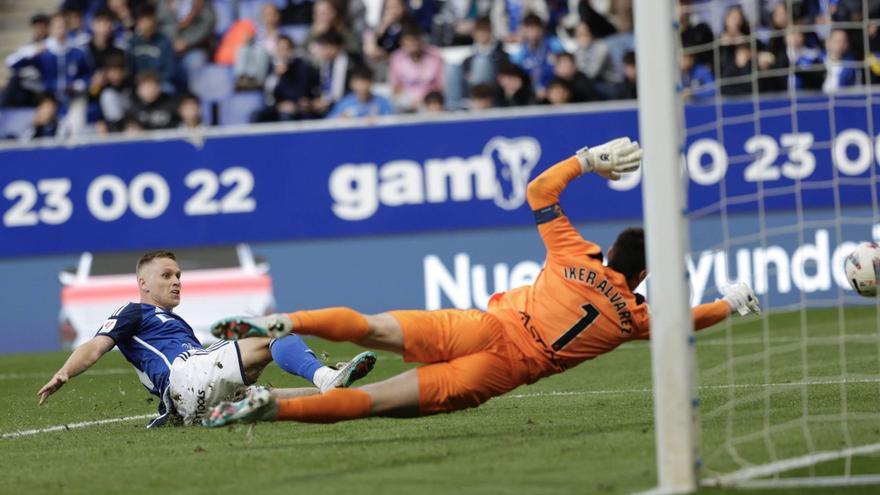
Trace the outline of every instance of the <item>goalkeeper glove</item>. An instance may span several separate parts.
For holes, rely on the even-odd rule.
[[[579,161],[582,175],[593,171],[610,180],[619,180],[622,173],[633,172],[639,169],[642,153],[638,142],[631,142],[629,138],[623,137],[591,148],[585,147],[577,151],[576,156]]]
[[[753,290],[744,282],[739,283],[721,288],[722,299],[730,305],[731,310],[735,310],[742,316],[752,313],[761,314],[761,309],[758,300]]]

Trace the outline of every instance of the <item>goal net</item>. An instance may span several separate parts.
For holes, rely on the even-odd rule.
[[[680,136],[687,183],[687,219],[690,241],[687,259],[692,305],[720,298],[718,287],[743,280],[753,287],[765,310],[762,315],[728,319],[724,324],[699,334],[696,340],[696,390],[699,431],[698,477],[702,485],[763,487],[880,484],[880,299],[863,299],[850,289],[843,270],[844,259],[859,241],[880,240],[880,205],[878,201],[878,165],[880,161],[880,94],[874,93],[880,67],[873,53],[880,53],[880,7],[869,1],[747,0],[679,3],[673,18],[658,20],[678,26],[677,46],[683,114]]]

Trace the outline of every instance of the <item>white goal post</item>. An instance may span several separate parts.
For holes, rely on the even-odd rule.
[[[688,493],[697,487],[698,438],[695,379],[695,354],[685,255],[689,248],[686,202],[686,174],[681,173],[683,114],[677,83],[679,70],[676,39],[679,29],[673,21],[677,6],[675,0],[636,0],[634,4],[640,141],[644,150],[643,177],[644,224],[646,232],[648,279],[651,302],[651,346],[658,480],[657,491],[663,493]]]
[[[850,289],[843,262],[858,242],[880,240],[880,4],[861,2],[861,12],[831,9],[829,0],[810,11],[799,0],[704,2],[669,0],[634,0],[634,15],[640,140],[644,151],[642,184],[652,327],[651,350],[658,483],[650,493],[689,493],[702,486],[753,488],[880,485],[880,335],[880,298],[865,299]],[[719,288],[740,281],[752,286],[764,310],[762,314],[730,318],[695,338],[690,306],[721,296]]]

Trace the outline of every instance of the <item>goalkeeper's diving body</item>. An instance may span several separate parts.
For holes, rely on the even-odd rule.
[[[533,284],[493,295],[486,310],[395,311],[368,316],[347,308],[333,308],[254,318],[228,318],[213,324],[214,335],[231,339],[258,336],[278,336],[293,332],[336,341],[350,341],[365,347],[399,353],[409,362],[426,363],[386,380],[357,388],[335,389],[319,395],[279,400],[264,390],[254,389],[242,401],[222,403],[213,409],[203,423],[207,426],[221,426],[230,423],[281,420],[326,423],[376,416],[410,417],[471,408],[517,387],[566,370],[612,350],[626,341],[650,338],[649,310],[643,298],[632,291],[646,278],[644,235],[640,227],[623,230],[608,252],[606,267],[600,247],[584,239],[559,207],[559,196],[571,180],[593,171],[612,181],[639,168],[642,154],[637,143],[621,138],[593,148],[583,148],[574,156],[554,165],[529,183],[526,195],[547,251],[545,266]],[[726,288],[724,298],[692,309],[695,329],[710,327],[734,313],[760,312],[756,296],[745,283]]]

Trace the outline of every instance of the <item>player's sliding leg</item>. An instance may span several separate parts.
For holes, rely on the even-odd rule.
[[[403,353],[403,334],[397,321],[389,313],[367,316],[349,308],[338,307],[308,311],[299,311],[287,314],[276,314],[260,317],[236,317],[226,318],[214,323],[211,328],[214,335],[224,339],[242,339],[255,336],[278,337],[292,333],[312,335],[332,341],[344,341],[356,343],[365,347]]]
[[[374,416],[408,417],[454,411],[478,406],[490,398],[500,395],[534,379],[515,351],[501,344],[481,352],[411,370],[384,381],[354,389],[335,389],[322,395],[282,400],[277,400],[267,394],[232,403],[224,403],[212,409],[203,423],[207,426],[216,427],[239,421],[245,422],[285,420],[312,423],[332,423]]]
[[[417,370],[410,370],[387,380],[354,389],[335,389],[320,395],[283,399],[275,396],[267,390],[255,390],[241,401],[222,403],[211,410],[203,425],[211,427],[217,427],[236,422],[251,423],[261,421],[273,421],[282,420],[315,423],[331,423],[362,418],[370,416],[385,416],[406,417],[419,415],[419,386]]]
[[[351,360],[334,369],[323,365],[303,341],[297,335],[289,335],[280,339],[258,338],[245,339],[238,342],[245,375],[248,383],[254,383],[266,365],[273,360],[285,371],[310,381],[322,392],[339,387],[347,387],[368,374],[372,369],[376,360],[376,354],[370,351],[361,353]]]

